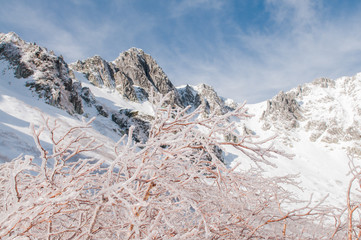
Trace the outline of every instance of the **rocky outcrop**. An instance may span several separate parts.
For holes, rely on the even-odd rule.
[[[334,88],[335,86],[335,81],[327,78],[317,78],[319,79],[315,79],[312,83],[312,85],[320,86],[322,88]]]
[[[265,120],[264,129],[270,129],[270,122],[282,122],[283,124],[282,126],[289,130],[290,129],[299,127],[299,122],[302,118],[302,114],[301,111],[300,106],[296,99],[295,100],[296,94],[293,92],[289,92],[287,93],[281,92],[272,99],[267,101],[267,105],[266,109],[263,113],[261,119]]]
[[[262,115],[260,119],[263,125],[264,130],[272,129],[287,142],[298,141],[296,135],[290,134],[290,131],[306,134],[311,142],[318,142],[329,145],[334,144],[344,144],[341,142],[348,142],[347,145],[353,145],[358,146],[361,139],[361,109],[358,104],[361,100],[361,74],[351,77],[344,77],[334,80],[323,78],[315,79],[313,82],[304,84],[285,93],[281,92],[272,99],[267,101]],[[294,136],[291,140],[290,136]]]
[[[208,113],[213,112],[219,115],[227,112],[225,108],[225,106],[224,102],[218,95],[214,90],[213,88],[205,84],[201,84],[196,87],[197,92],[200,94],[201,98],[201,102],[202,108],[203,108],[205,113],[210,114]]]
[[[93,57],[88,59],[84,61],[78,61],[74,64],[70,64],[71,68],[73,68],[77,71],[85,73],[88,80],[93,84],[98,87],[102,87],[104,86],[110,88],[115,88],[114,75],[114,67],[106,61],[99,56],[95,56]]]
[[[138,115],[140,114],[136,111],[128,109],[121,109],[117,112],[112,112],[111,117],[112,121],[116,123],[120,128],[122,134],[128,134],[131,126],[134,126],[133,137],[134,140],[138,142],[144,142],[148,139],[150,126],[149,121],[149,119],[147,120]]]
[[[191,106],[191,111],[199,107],[205,116],[211,113],[211,112],[219,115],[224,114],[235,109],[237,106],[237,104],[231,100],[227,100],[220,97],[212,87],[205,84],[201,84],[197,86],[193,86],[187,85],[184,87],[178,87],[178,91],[181,97],[182,104],[185,106]]]
[[[107,87],[113,89],[115,89],[127,99],[133,101],[141,102],[148,99],[148,94],[151,92],[159,93],[163,95],[170,93],[170,99],[168,103],[174,105],[183,106],[177,91],[164,72],[150,55],[146,54],[141,50],[136,48],[132,48],[127,51],[120,54],[119,57],[112,62],[108,62],[98,56],[93,57],[83,61],[79,61],[70,65],[73,70],[84,73],[90,82],[99,87]]]
[[[17,78],[27,78],[32,77],[32,80],[27,81],[26,85],[38,94],[39,98],[44,98],[46,103],[56,106],[69,112],[70,113],[83,113],[82,102],[79,93],[81,89],[81,85],[70,78],[68,66],[61,56],[56,56],[53,52],[49,52],[46,48],[41,47],[33,43],[28,43],[19,38],[19,36],[13,33],[4,34],[0,33],[0,60],[7,60],[14,69],[14,73]]]
[[[134,85],[141,87],[147,92],[150,93],[153,89],[153,91],[158,92],[164,95],[170,93],[171,93],[170,100],[170,104],[174,104],[181,105],[178,93],[175,88],[161,68],[151,56],[147,54],[146,55],[142,49],[132,48],[127,51],[120,54],[119,56],[113,63],[119,71],[121,71],[127,78],[123,80],[131,80]]]
[[[204,84],[195,87],[187,85],[176,89],[166,75],[153,58],[149,55],[145,54],[142,49],[132,48],[120,54],[119,57],[112,62],[108,62],[98,56],[93,57],[83,61],[78,61],[70,65],[70,69],[83,73],[90,82],[96,86],[101,87],[106,87],[112,89],[116,89],[122,96],[131,101],[142,102],[148,100],[150,92],[154,92],[164,95],[169,94],[169,100],[166,104],[177,105],[183,107],[190,105],[193,110],[200,106],[203,110],[204,114],[208,114],[214,111],[218,114],[223,114],[233,109],[237,106],[234,102],[230,104],[216,94],[213,88]]]
[[[179,94],[182,102],[183,106],[188,107],[186,106],[191,106],[191,111],[194,110],[199,107],[202,103],[200,94],[195,90],[195,88],[189,85],[184,86],[186,87],[181,87],[177,88]]]

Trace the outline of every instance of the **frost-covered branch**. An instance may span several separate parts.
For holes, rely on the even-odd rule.
[[[261,238],[268,236],[293,239],[308,238],[314,236],[303,232],[299,227],[299,223],[310,229],[318,229],[318,236],[325,236],[331,231],[315,220],[328,216],[318,205],[309,205],[305,202],[305,207],[293,210],[286,204],[299,203],[291,194],[284,189],[284,185],[295,184],[291,177],[265,177],[261,168],[252,168],[247,171],[228,167],[222,162],[219,152],[224,146],[231,146],[258,165],[266,164],[273,165],[271,158],[281,155],[288,156],[274,147],[269,139],[264,140],[239,133],[231,119],[242,119],[250,117],[243,105],[235,110],[224,115],[211,115],[203,118],[198,110],[188,114],[188,108],[164,107],[166,96],[154,105],[155,117],[151,124],[148,140],[144,143],[132,142],[133,127],[129,131],[129,136],[125,136],[114,146],[115,158],[110,162],[84,155],[102,147],[89,134],[90,122],[74,127],[62,133],[60,124],[44,118],[44,126],[39,128],[32,127],[33,136],[40,152],[40,164],[36,158],[25,155],[1,166],[0,173],[0,196],[4,201],[0,202],[0,237],[28,236],[39,239],[195,239],[232,239]],[[41,136],[47,133],[52,144],[52,149],[47,149],[42,145]]]

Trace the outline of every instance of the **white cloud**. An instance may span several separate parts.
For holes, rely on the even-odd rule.
[[[304,0],[266,0],[268,11],[270,11],[273,18],[276,22],[284,24],[286,22],[299,26],[313,25],[317,19],[317,12],[322,9],[322,1]]]

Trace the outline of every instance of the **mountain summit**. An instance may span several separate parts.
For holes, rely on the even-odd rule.
[[[16,34],[12,32],[7,34],[0,33],[0,60],[6,60],[14,70],[16,78],[27,78],[32,77],[33,81],[28,81],[27,85],[48,103],[63,109],[71,113],[83,113],[82,105],[80,95],[79,96],[80,85],[69,77],[69,69],[67,64],[61,56],[56,56],[53,51],[48,51],[46,48],[39,46],[34,43],[28,43],[24,41]]]
[[[164,95],[170,93],[170,104],[182,105],[179,94],[164,72],[150,55],[146,54],[141,50],[136,48],[132,48],[120,54],[119,57],[112,62],[108,62],[98,56],[93,57],[82,61],[78,61],[70,65],[73,70],[85,74],[89,81],[97,87],[106,87],[111,89],[115,89],[128,100],[140,102],[148,100],[148,94],[152,91],[157,92]]]

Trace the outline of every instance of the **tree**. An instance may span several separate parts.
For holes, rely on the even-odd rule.
[[[360,201],[353,201],[351,197],[355,197],[356,199],[360,199],[361,181],[361,167],[355,164],[355,156],[350,156],[349,166],[350,170],[350,174],[352,177],[349,183],[347,191],[347,208],[346,206],[347,214],[347,240],[357,239],[361,239],[361,220],[360,216],[361,216],[360,208],[361,204]],[[359,225],[355,226],[355,218],[358,218],[358,224]],[[353,185],[357,185],[357,189],[353,189]]]
[[[154,106],[155,117],[151,124],[148,140],[143,143],[131,141],[134,128],[129,129],[129,135],[121,138],[114,149],[117,156],[112,162],[107,162],[103,159],[87,157],[92,152],[100,149],[101,145],[87,131],[92,121],[71,128],[63,133],[57,122],[45,118],[44,126],[39,128],[31,127],[35,141],[40,152],[40,158],[25,155],[1,166],[0,173],[0,238],[14,238],[18,236],[40,239],[283,239],[329,239],[330,229],[327,220],[331,214],[328,209],[321,208],[321,201],[315,204],[311,201],[301,208],[291,209],[292,204],[300,204],[284,187],[285,184],[295,184],[291,176],[279,177],[265,177],[261,168],[262,164],[273,165],[270,159],[279,155],[289,156],[274,148],[270,139],[260,141],[252,135],[243,135],[238,132],[232,119],[242,119],[250,117],[243,105],[235,110],[224,115],[211,115],[207,117],[200,117],[200,109],[188,114],[188,109],[164,107],[165,97]],[[248,170],[227,167],[220,159],[217,149],[221,149],[225,146],[231,146],[239,150],[244,157],[252,160],[257,166]],[[51,150],[45,150],[40,139],[40,135],[47,133],[53,145]],[[226,136],[232,136],[231,140],[226,141]]]

